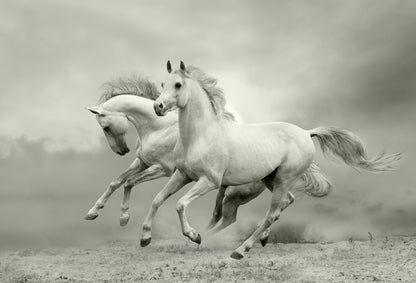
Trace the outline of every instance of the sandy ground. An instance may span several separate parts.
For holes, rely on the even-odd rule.
[[[261,281],[290,282],[416,282],[416,237],[392,237],[367,242],[344,242],[325,244],[321,243],[311,244],[307,243],[291,244],[270,244],[264,248],[257,244],[241,261],[231,259],[229,255],[239,242],[227,242],[220,245],[213,242],[197,246],[184,239],[167,240],[163,239],[155,239],[151,245],[142,249],[137,242],[120,242],[99,246],[91,249],[77,248],[7,251],[0,253],[0,282],[134,282],[151,281],[174,282],[193,281],[222,282],[257,282]]]

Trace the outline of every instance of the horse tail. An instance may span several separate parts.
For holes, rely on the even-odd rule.
[[[394,170],[392,166],[393,163],[401,159],[401,153],[397,153],[390,155],[386,155],[383,151],[373,158],[369,159],[366,153],[363,142],[353,133],[347,130],[335,127],[319,127],[309,131],[311,138],[316,137],[324,154],[330,153],[339,158],[348,165],[357,169],[363,169],[373,173],[382,173]]]
[[[321,171],[319,167],[313,162],[310,166],[305,172],[305,173],[301,175],[299,182],[297,182],[295,186],[294,191],[299,191],[304,192],[310,196],[317,197],[323,197],[330,193],[332,189],[332,184],[327,178]]]

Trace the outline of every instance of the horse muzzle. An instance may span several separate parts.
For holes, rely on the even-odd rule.
[[[116,152],[118,155],[123,156],[129,152],[130,151],[129,148],[125,148],[127,149],[121,150]]]
[[[164,104],[162,103],[164,102],[159,102],[155,101],[153,106],[155,113],[159,116],[165,116],[166,114],[166,108]]]

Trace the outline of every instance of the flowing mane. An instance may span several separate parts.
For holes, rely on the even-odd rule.
[[[197,81],[206,93],[208,97],[213,109],[215,114],[222,117],[226,119],[235,121],[235,117],[234,114],[225,109],[226,101],[224,94],[222,89],[217,86],[217,79],[213,78],[200,69],[194,66],[187,66],[187,71],[191,77]]]
[[[147,98],[152,100],[156,100],[159,95],[159,92],[155,84],[144,78],[137,75],[133,75],[128,77],[121,77],[110,80],[104,83],[101,88],[104,90],[99,100],[102,103],[116,96],[121,95],[133,95],[142,97]]]

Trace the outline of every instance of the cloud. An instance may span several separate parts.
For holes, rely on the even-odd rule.
[[[26,1],[11,1],[3,3],[0,34],[3,42],[2,57],[3,67],[0,74],[5,82],[0,87],[0,131],[3,137],[48,140],[48,150],[78,149],[82,151],[95,150],[100,132],[83,110],[84,106],[95,103],[99,86],[108,79],[121,73],[135,71],[148,75],[156,82],[163,80],[165,60],[180,59],[203,68],[218,78],[225,90],[229,101],[248,121],[289,120],[306,124],[311,120],[325,121],[337,115],[343,117],[362,117],[367,112],[381,116],[383,107],[410,107],[409,101],[416,102],[412,95],[415,85],[413,81],[415,70],[412,63],[415,41],[411,35],[416,20],[411,14],[413,3],[404,1],[397,5],[387,1],[379,1],[377,9],[364,10],[363,6],[371,6],[373,2],[332,4],[329,0],[315,5],[305,2],[284,2],[266,1],[259,5],[248,2],[218,2],[206,4],[187,1],[155,3],[122,1],[104,4],[96,0],[85,3],[73,1],[38,1],[36,5]],[[331,109],[319,110],[323,102]]]

